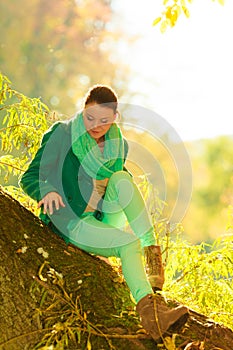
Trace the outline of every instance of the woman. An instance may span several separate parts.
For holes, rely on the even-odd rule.
[[[56,124],[44,135],[41,146],[29,167],[22,177],[20,184],[27,194],[38,201],[38,205],[41,209],[40,218],[67,241],[88,252],[106,257],[114,256],[121,259],[122,269],[126,281],[137,304],[136,308],[141,318],[142,325],[156,341],[172,324],[185,322],[188,314],[187,308],[183,306],[170,310],[165,306],[155,305],[152,288],[161,289],[163,284],[163,275],[158,276],[158,262],[152,254],[159,248],[155,244],[153,228],[141,195],[131,176],[124,167],[128,147],[116,122],[118,102],[115,92],[107,86],[97,85],[90,89],[86,97],[83,110],[74,118],[70,121]],[[146,275],[142,260],[142,249],[143,247],[150,263],[148,269],[151,279],[152,286]],[[126,232],[123,228],[127,220],[134,234]]]

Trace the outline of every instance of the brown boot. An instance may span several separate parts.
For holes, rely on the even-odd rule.
[[[146,272],[150,283],[154,292],[158,290],[162,290],[164,282],[164,270],[162,260],[162,256],[160,246],[156,245],[150,245],[152,246],[144,247],[145,258],[146,268]]]
[[[185,306],[181,306],[171,309],[164,305],[157,304],[156,300],[154,295],[148,295],[142,299],[137,303],[136,309],[140,316],[141,323],[143,327],[152,337],[156,342],[171,326],[175,327],[178,323],[180,329],[187,320],[188,316],[188,310]]]

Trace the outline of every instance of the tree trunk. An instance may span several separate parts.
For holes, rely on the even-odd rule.
[[[1,286],[0,301],[0,350],[65,349],[69,350],[88,349],[98,350],[103,349],[161,349],[141,328],[134,304],[130,297],[129,289],[116,269],[102,260],[65,243],[36,217],[0,189],[0,246],[1,250],[0,259],[0,282]],[[185,326],[182,330],[177,331],[176,342],[178,349],[214,349],[233,350],[233,333],[230,329],[210,321],[204,316],[190,310],[190,316]]]

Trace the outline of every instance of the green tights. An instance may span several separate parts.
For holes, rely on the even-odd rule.
[[[81,219],[74,220],[68,227],[69,233],[69,241],[83,250],[93,254],[108,257],[114,256],[121,259],[122,271],[127,284],[136,302],[148,294],[152,294],[152,289],[145,273],[142,257],[142,247],[155,244],[153,229],[143,198],[132,178],[126,171],[120,171],[113,174],[109,180],[106,191],[102,209],[104,215],[102,221],[97,220],[92,213],[85,213]],[[124,228],[127,220],[133,232],[134,233],[127,232]]]

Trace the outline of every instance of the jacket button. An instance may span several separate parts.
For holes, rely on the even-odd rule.
[[[68,202],[71,202],[72,201],[72,197],[70,196],[67,197]]]

